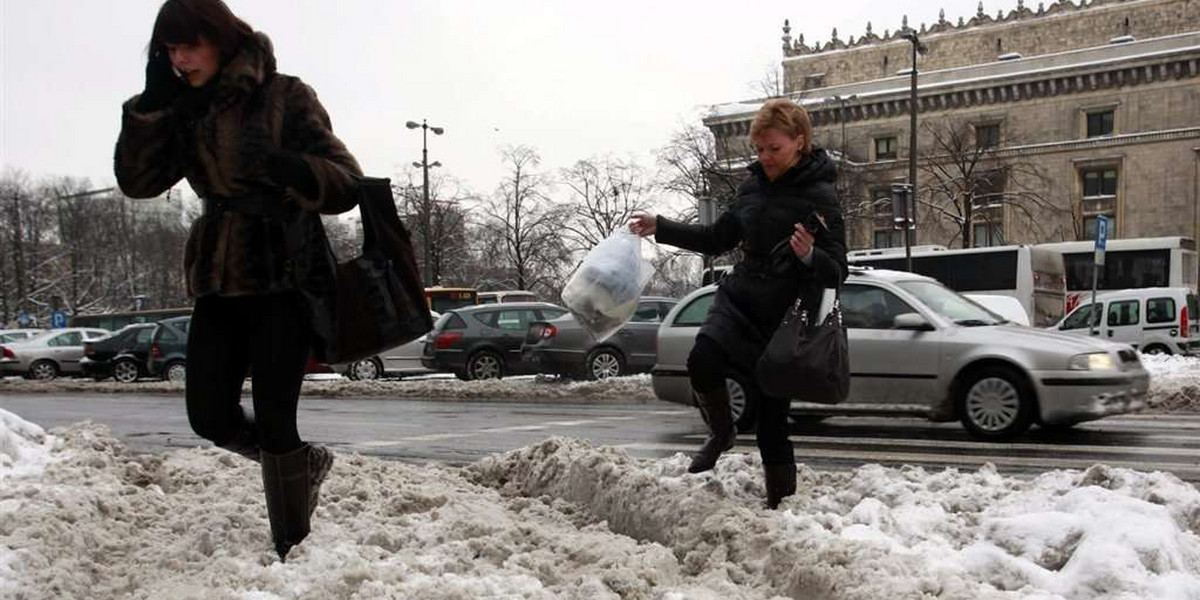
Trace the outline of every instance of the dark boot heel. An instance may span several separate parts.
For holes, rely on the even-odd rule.
[[[782,465],[764,465],[765,484],[767,495],[767,505],[769,509],[776,510],[783,499],[794,494],[796,490],[796,466],[792,463]]]
[[[732,448],[736,439],[736,431],[732,415],[728,390],[724,385],[707,393],[696,393],[697,402],[710,428],[710,435],[693,457],[688,468],[688,473],[698,473],[711,470],[722,453]]]

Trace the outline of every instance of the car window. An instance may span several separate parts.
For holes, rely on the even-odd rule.
[[[664,302],[659,304],[660,320],[665,320],[670,311],[673,309],[677,302]]]
[[[80,332],[69,332],[55,336],[48,341],[48,346],[61,347],[79,346],[82,345],[82,336]]]
[[[477,312],[471,315],[475,320],[489,327],[495,327],[495,322],[496,312]]]
[[[1140,323],[1139,300],[1129,300],[1127,301],[1118,301],[1109,303],[1107,315],[1107,322],[1108,326],[1121,326],[1136,325]]]
[[[162,341],[171,342],[179,341],[180,338],[171,327],[163,326],[156,332],[157,338]]]
[[[1174,322],[1176,313],[1175,302],[1173,298],[1165,297],[1147,299],[1146,305],[1146,323],[1159,323]]]
[[[960,294],[935,281],[915,280],[897,282],[897,286],[912,295],[927,308],[961,326],[986,326],[1000,324],[1003,319]]]
[[[88,330],[84,332],[84,336],[89,340],[98,339],[109,335],[109,332],[105,331],[97,330]]]
[[[1063,322],[1060,329],[1064,330],[1085,328],[1089,327],[1088,318],[1092,315],[1092,325],[1098,326],[1100,322],[1099,319],[1100,312],[1098,311],[1093,315],[1093,307],[1089,304],[1080,306],[1067,317]],[[1099,303],[1100,309],[1103,310],[1103,303]]]
[[[844,326],[848,328],[873,329],[892,329],[895,316],[900,314],[916,312],[912,307],[893,293],[885,289],[873,286],[851,284],[844,287],[840,301]]]
[[[552,320],[557,319],[567,314],[567,311],[559,309],[540,309],[541,317],[542,320]]]
[[[648,302],[639,304],[631,320],[632,322],[655,323],[660,321],[659,306],[657,302]]]
[[[680,327],[687,326],[698,326],[702,324],[712,306],[715,297],[715,293],[710,293],[694,299],[677,314],[672,326]]]
[[[144,344],[149,343],[152,337],[155,328],[142,328],[137,331],[136,338],[136,343],[140,344]]]
[[[511,331],[527,331],[530,322],[536,319],[533,309],[520,309],[518,310],[504,310],[495,312],[495,327],[502,330]]]

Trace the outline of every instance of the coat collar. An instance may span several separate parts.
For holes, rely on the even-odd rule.
[[[222,68],[217,78],[213,101],[214,110],[223,111],[248,96],[256,88],[276,73],[276,61],[273,51],[273,46],[268,37],[260,32],[255,32],[252,37],[245,40],[236,53]]]
[[[762,186],[786,184],[798,184],[819,181],[832,181],[836,179],[836,170],[826,151],[822,148],[814,146],[811,152],[797,163],[791,167],[773,182],[769,181],[760,162],[756,160],[748,168]]]

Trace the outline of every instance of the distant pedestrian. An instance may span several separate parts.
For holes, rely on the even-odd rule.
[[[204,213],[192,225],[184,259],[189,294],[196,299],[189,329],[186,374],[187,414],[195,432],[218,446],[260,462],[273,541],[281,559],[307,536],[319,489],[334,461],[329,449],[301,441],[296,424],[297,402],[312,339],[311,325],[297,288],[331,284],[334,268],[319,215],[352,209],[360,166],[332,131],[330,120],[313,90],[298,78],[277,72],[271,41],[233,14],[221,0],[167,0],[160,8],[152,32],[145,71],[145,90],[125,103],[115,155],[115,174],[123,193],[134,198],[157,197],[184,177],[204,201]],[[240,406],[240,392],[247,373],[253,378],[253,419]]]
[[[834,188],[836,168],[824,150],[812,146],[812,125],[805,110],[786,99],[766,101],[751,124],[750,137],[758,157],[732,203],[712,226],[687,225],[647,213],[636,214],[629,224],[632,231],[643,236],[655,235],[659,242],[715,256],[739,248],[743,254],[732,273],[722,278],[711,309],[702,326],[687,362],[690,381],[711,433],[692,460],[688,471],[695,473],[712,469],[721,453],[733,447],[736,435],[725,378],[730,371],[742,372],[752,382],[756,364],[788,308],[800,297],[814,316],[825,288],[839,287],[848,274],[843,216]],[[788,439],[789,399],[760,396],[757,412],[757,441],[764,466],[768,506],[775,509],[781,500],[795,492],[796,470],[793,447]]]

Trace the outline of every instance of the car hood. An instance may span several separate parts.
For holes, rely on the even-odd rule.
[[[970,335],[985,342],[1006,345],[1033,346],[1048,349],[1060,349],[1077,353],[1108,351],[1125,348],[1130,346],[1095,338],[1015,325],[1001,325],[997,326],[967,327],[957,327],[960,334]]]

